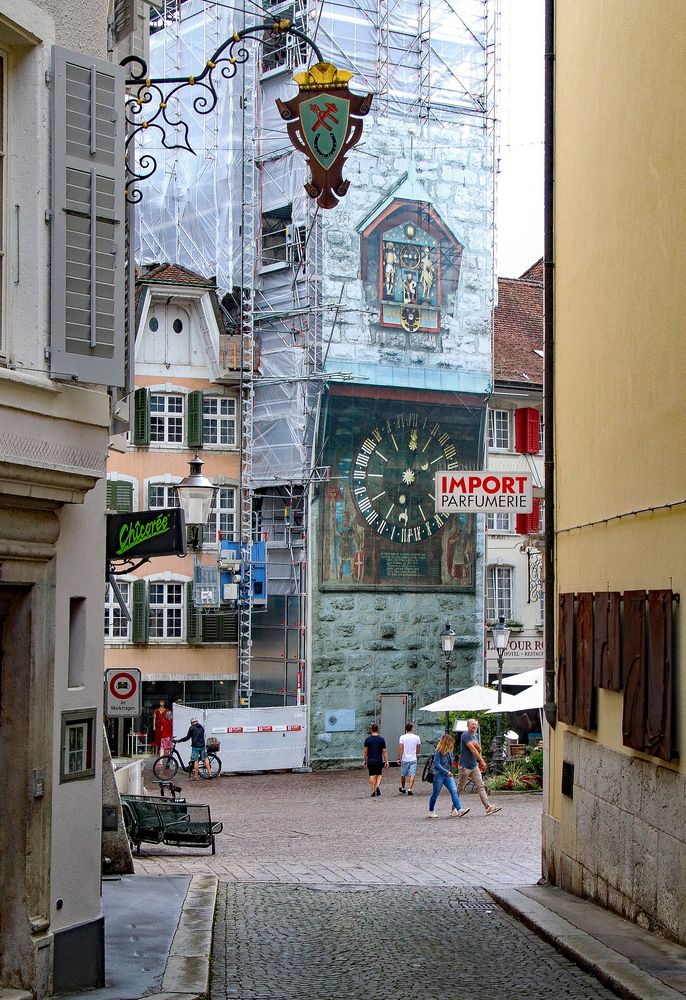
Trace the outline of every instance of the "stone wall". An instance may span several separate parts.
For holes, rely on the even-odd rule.
[[[647,928],[656,929],[686,944],[686,833],[685,828],[686,778],[671,769],[637,757],[632,757],[567,731],[564,737],[564,759],[574,764],[573,799],[563,796],[560,821],[546,815],[543,825],[544,875],[566,891],[585,897]]]
[[[313,637],[312,646],[310,747],[312,767],[342,767],[361,762],[363,742],[375,717],[377,695],[384,692],[410,692],[415,695],[417,708],[443,697],[445,680],[444,659],[440,647],[439,636],[447,617],[458,637],[451,663],[450,679],[452,691],[481,680],[483,667],[483,605],[482,574],[477,572],[476,594],[410,593],[325,593],[316,588],[312,596]],[[328,711],[352,708],[355,713],[355,732],[326,732],[324,718]],[[428,743],[438,738],[442,732],[444,716],[417,711],[417,731],[423,742]],[[482,565],[483,531],[478,531],[477,566]],[[395,748],[390,748],[393,760]]]

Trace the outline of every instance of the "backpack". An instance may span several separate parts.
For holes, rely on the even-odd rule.
[[[427,782],[432,782],[434,775],[433,769],[434,753],[430,754],[425,763],[422,774],[422,781]]]

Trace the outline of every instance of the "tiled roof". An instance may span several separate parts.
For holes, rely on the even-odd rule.
[[[177,264],[162,263],[140,272],[137,277],[138,281],[144,283],[161,283],[181,285],[205,286],[209,288],[215,287],[215,278],[205,278]]]
[[[541,258],[528,268],[520,277],[523,280],[533,281],[543,283],[544,279],[544,275],[543,258]]]
[[[498,305],[494,311],[494,381],[518,382],[540,386],[543,384],[543,358],[534,351],[543,351],[543,288],[539,281],[534,280],[498,278]],[[525,274],[530,275],[538,265],[534,265]]]

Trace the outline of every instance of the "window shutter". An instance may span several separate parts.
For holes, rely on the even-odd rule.
[[[533,408],[522,407],[517,409],[515,413],[515,452],[523,454],[536,454],[539,450],[539,431],[540,415],[539,411]]]
[[[124,148],[124,70],[120,66],[53,46],[52,105],[52,183],[51,334],[50,372],[53,378],[72,378],[97,384],[120,387],[125,384],[125,338],[124,319],[126,264],[125,257]]]
[[[530,515],[519,513],[516,516],[516,533],[520,535],[527,535],[529,532],[529,519]]]
[[[133,484],[125,481],[118,481],[116,484],[116,511],[119,513],[131,512],[133,508]]]
[[[187,399],[187,443],[189,447],[201,447],[203,443],[203,395],[202,391],[196,391],[189,393]]]
[[[145,580],[134,580],[132,588],[132,641],[136,644],[146,644],[148,641],[149,629],[149,622],[147,592],[147,585]]]
[[[111,24],[112,40],[115,45],[119,44],[131,35],[135,28],[136,18],[136,0],[114,0],[111,17]]]
[[[539,534],[540,512],[541,499],[537,497],[532,500],[532,509],[531,513],[525,514],[516,514],[516,533],[522,535]]]
[[[106,485],[106,511],[116,511],[116,492],[117,482],[108,479]]]
[[[189,645],[193,645],[198,644],[201,640],[201,627],[202,629],[200,614],[195,606],[193,598],[193,583],[189,581],[186,585],[186,640]]]
[[[133,441],[134,445],[148,445],[150,440],[150,409],[149,392],[146,388],[141,388],[134,391],[134,410],[133,433]]]
[[[237,643],[238,639],[238,634],[237,617],[236,613],[223,613],[206,615],[202,617],[202,641],[205,643]]]

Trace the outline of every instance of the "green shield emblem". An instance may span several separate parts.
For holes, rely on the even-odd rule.
[[[328,169],[334,163],[341,151],[347,134],[349,118],[350,100],[324,92],[319,92],[300,102],[299,109],[303,137],[312,155],[324,169]]]

